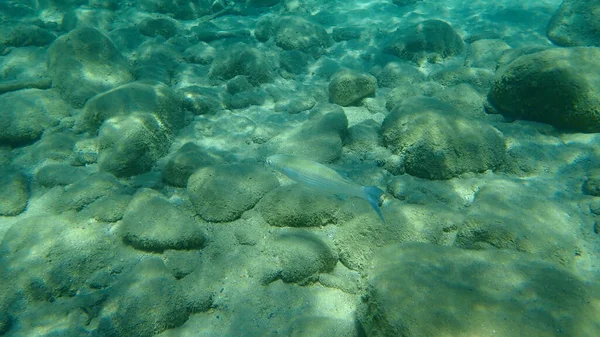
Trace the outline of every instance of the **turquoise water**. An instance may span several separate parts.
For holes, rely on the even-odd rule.
[[[0,336],[290,336],[299,337],[478,336],[600,336],[600,42],[597,1],[486,1],[376,0],[372,1],[224,0],[76,0],[0,1]],[[296,162],[277,162],[277,172],[264,161],[274,154],[293,155]],[[378,193],[363,195],[363,186],[375,186]]]

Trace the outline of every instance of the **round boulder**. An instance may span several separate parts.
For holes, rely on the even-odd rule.
[[[77,107],[81,107],[90,98],[97,94],[131,81],[134,79],[130,66],[125,57],[121,54],[112,41],[97,29],[89,27],[76,29],[56,39],[48,50],[48,68],[53,84],[70,103]]]
[[[275,176],[266,170],[261,165],[251,164],[227,164],[225,165],[214,165],[201,168],[191,175],[188,181],[187,188],[191,200],[198,214],[207,221],[220,222],[232,221],[240,218],[242,213],[254,207],[265,194],[279,185],[278,181]]]
[[[600,132],[600,76],[600,48],[590,47],[577,47],[573,48],[557,48],[522,56],[500,69],[497,74],[496,79],[488,95],[488,100],[494,110],[509,118],[536,121],[550,124],[558,128],[579,132]]]
[[[206,239],[200,228],[192,216],[187,214],[157,192],[148,189],[144,189],[136,194],[130,203],[123,217],[122,226],[122,236],[124,242],[142,250],[161,252],[168,249],[201,249]]]
[[[383,144],[394,153],[404,157],[404,161],[397,164],[405,167],[394,168],[394,171],[405,172],[411,175],[428,179],[449,179],[467,172],[481,172],[495,168],[503,162],[505,157],[505,141],[502,133],[490,125],[480,121],[463,117],[455,108],[448,104],[431,98],[416,98],[408,101],[390,113],[385,119],[382,125]]]
[[[420,63],[426,60],[430,62],[435,63],[442,59],[462,53],[465,49],[465,45],[462,39],[447,22],[439,20],[426,20],[410,27],[400,28],[391,33],[389,39],[385,44],[384,51],[398,57]]]
[[[100,170],[109,172],[119,177],[126,177],[144,173],[151,169],[155,162],[167,153],[171,143],[170,134],[163,125],[154,115],[146,113],[133,116],[117,116],[105,122],[100,129],[98,138],[99,152],[98,162]]]
[[[13,145],[21,145],[31,143],[39,139],[45,130],[58,125],[61,119],[69,115],[69,107],[57,94],[49,91],[37,89],[26,89],[7,93],[0,95],[0,132],[0,143],[7,143]]]
[[[600,15],[600,2],[587,0],[564,0],[547,25],[547,37],[555,44],[561,46],[593,46],[600,47],[600,21],[597,16]]]
[[[335,74],[332,78],[329,84],[329,98],[330,102],[343,106],[355,105],[359,105],[362,99],[368,97],[374,97],[377,89],[377,81],[375,77],[369,74],[344,70]]]
[[[486,251],[470,251],[431,244],[412,243],[387,246],[379,251],[369,272],[367,293],[358,315],[367,335],[385,337],[408,336],[441,336],[445,335],[464,336],[468,335],[509,337],[518,335],[527,336],[597,336],[600,332],[600,325],[595,317],[600,314],[598,307],[594,305],[598,300],[598,295],[593,292],[588,285],[564,268],[521,253],[494,250]]]
[[[86,103],[82,112],[78,117],[76,124],[77,131],[85,131],[93,134],[97,132],[103,122],[112,117],[119,116],[133,116],[141,114],[150,114],[156,117],[160,122],[162,127],[170,131],[174,131],[182,127],[184,122],[183,101],[172,89],[158,81],[148,80],[125,84],[114,89],[96,96],[91,99]]]

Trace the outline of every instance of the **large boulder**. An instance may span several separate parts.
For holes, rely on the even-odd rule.
[[[0,216],[14,216],[23,212],[27,206],[29,195],[28,183],[26,177],[20,172],[12,168],[8,168],[0,167]]]
[[[405,336],[465,336],[469,335],[506,337],[513,336],[571,336],[592,337],[600,334],[600,324],[597,319],[600,311],[594,304],[598,301],[598,294],[591,291],[588,285],[567,270],[521,253],[498,251],[469,251],[431,244],[412,243],[387,246],[379,251],[369,273],[367,295],[358,316],[368,336],[388,337]]]
[[[349,211],[342,209],[343,201],[339,198],[332,194],[315,193],[314,189],[297,184],[279,187],[268,193],[265,196],[258,205],[258,209],[266,222],[273,226],[284,227],[319,227],[331,223],[341,223],[350,217]]]
[[[98,162],[100,170],[109,172],[119,177],[126,177],[144,173],[151,169],[157,160],[167,154],[171,141],[170,133],[158,119],[153,114],[139,114],[141,115],[120,116],[114,117],[105,122],[100,129],[98,140],[99,155]]]
[[[273,78],[272,65],[266,54],[258,49],[242,43],[238,43],[220,51],[220,57],[215,60],[210,68],[209,77],[213,79],[224,80],[229,80],[239,75],[244,75],[252,85],[259,85],[268,82]]]
[[[600,20],[597,19],[600,14],[600,1],[596,0],[564,0],[547,25],[547,37],[555,44],[561,46],[593,46],[600,47]]]
[[[133,334],[140,337],[151,337],[165,330],[179,326],[186,322],[192,310],[189,302],[185,300],[185,292],[182,284],[173,276],[159,257],[143,259],[137,266],[123,275],[111,291],[106,301],[99,311],[99,323],[95,332],[95,336],[125,336]]]
[[[242,213],[254,207],[266,193],[278,186],[278,182],[275,176],[266,170],[261,165],[249,164],[229,164],[225,165],[214,165],[201,168],[189,177],[187,187],[188,193],[198,215],[207,221],[220,222],[232,221],[241,217]]]
[[[137,193],[129,205],[123,217],[121,233],[124,242],[138,249],[157,252],[162,252],[168,249],[182,250],[202,248],[206,238],[191,214],[187,214],[158,193],[147,189],[145,189]]]
[[[152,114],[160,123],[162,128],[172,132],[177,130],[182,127],[184,122],[183,101],[174,91],[167,86],[159,82],[148,80],[129,83],[98,95],[89,100],[85,105],[83,110],[77,119],[76,128],[80,131],[84,131],[96,134],[102,123],[111,118],[117,116],[134,116],[142,114]]]
[[[61,93],[66,100],[76,107],[81,107],[90,98],[97,94],[129,82],[134,79],[130,66],[126,59],[118,50],[110,39],[95,28],[86,27],[76,29],[56,39],[48,50],[48,68],[53,84]]]
[[[317,57],[323,54],[325,48],[331,46],[333,40],[322,26],[300,17],[290,16],[279,17],[267,15],[261,18],[258,22],[254,34],[259,41],[264,42],[273,36],[276,45],[285,50],[294,50],[303,52],[311,55]]]
[[[301,230],[284,230],[276,236],[275,240],[269,249],[269,253],[276,258],[277,264],[275,267],[276,271],[271,279],[266,279],[267,282],[279,279],[287,283],[298,283],[302,285],[314,282],[318,279],[319,273],[324,273],[332,271],[337,261],[337,258],[329,244],[315,234]]]
[[[558,128],[579,132],[600,132],[600,66],[600,48],[588,47],[576,47],[574,48],[557,48],[522,56],[500,69],[497,74],[496,79],[488,95],[488,100],[491,105],[492,110],[510,118],[536,121],[550,124]]]
[[[343,106],[355,105],[359,105],[362,99],[368,97],[374,97],[377,89],[377,81],[375,77],[369,74],[345,70],[335,73],[329,84],[329,98],[330,102]]]
[[[0,143],[6,143],[14,145],[21,145],[34,142],[39,139],[46,130],[59,124],[60,120],[65,117],[69,116],[69,106],[55,93],[38,89],[26,89],[0,95],[0,132]]]
[[[446,22],[439,20],[427,20],[409,27],[403,27],[396,30],[390,34],[387,41],[384,45],[384,51],[401,58],[421,63],[427,61],[434,63],[438,62],[445,58],[460,54],[464,51],[465,45],[459,34]]]
[[[189,142],[185,144],[170,157],[165,166],[162,172],[162,179],[167,183],[179,187],[185,187],[190,176],[198,169],[202,167],[217,164],[222,162],[221,158],[212,155],[207,151],[194,143]]]
[[[318,162],[327,163],[335,162],[341,157],[343,142],[347,133],[348,123],[347,117],[339,106],[328,106],[318,107],[314,109],[310,119],[306,121],[300,126],[284,132],[270,139],[263,146],[263,150],[265,157],[272,154],[290,154],[304,157]]]
[[[481,172],[495,168],[503,162],[505,157],[505,142],[502,133],[490,125],[475,119],[466,118],[451,105],[429,98],[417,98],[407,102],[390,113],[385,119],[382,126],[383,144],[395,154],[402,156],[404,160],[396,164],[403,167],[390,167],[393,172],[405,172],[414,176],[430,179],[449,179],[467,172]]]

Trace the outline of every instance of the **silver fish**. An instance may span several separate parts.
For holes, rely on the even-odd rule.
[[[273,168],[295,181],[314,189],[335,194],[341,196],[355,196],[366,200],[378,214],[382,221],[385,221],[378,203],[384,192],[376,186],[362,186],[350,180],[343,177],[336,171],[322,164],[292,155],[276,154],[266,158],[266,163]]]

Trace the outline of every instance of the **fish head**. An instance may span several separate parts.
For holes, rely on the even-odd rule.
[[[275,169],[281,169],[282,165],[285,161],[287,157],[291,157],[287,155],[277,154],[276,154],[270,156],[266,158],[265,163],[269,166]]]

